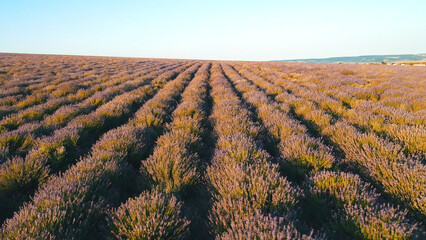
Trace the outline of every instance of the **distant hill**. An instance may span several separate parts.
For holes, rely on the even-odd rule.
[[[281,60],[274,60],[277,62],[297,62],[318,63],[336,63],[340,62],[345,63],[372,63],[389,62],[387,63],[394,62],[405,62],[422,61],[426,60],[426,54],[404,54],[400,55],[372,55],[358,56],[342,57],[320,58],[301,59]]]

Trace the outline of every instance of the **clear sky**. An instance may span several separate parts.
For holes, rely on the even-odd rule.
[[[302,0],[260,1],[240,0],[236,1],[208,0],[153,0],[149,1],[75,0],[28,1],[18,0],[0,0],[0,52],[40,53],[143,57],[207,59],[263,60],[385,54],[426,53],[426,0],[360,0],[356,1],[334,0]]]

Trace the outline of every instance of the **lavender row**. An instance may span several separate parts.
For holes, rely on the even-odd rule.
[[[174,69],[164,73],[159,76],[149,84],[122,95],[118,96],[89,115],[80,116],[72,120],[68,126],[54,132],[53,136],[48,136],[40,140],[35,148],[23,159],[19,157],[8,160],[0,166],[0,200],[11,205],[3,204],[1,206],[10,211],[3,211],[5,214],[15,209],[23,200],[25,201],[37,187],[41,183],[45,182],[50,175],[65,170],[77,160],[80,155],[84,153],[97,138],[103,133],[113,128],[118,126],[127,120],[137,108],[141,105],[169,80],[174,77],[181,71],[193,64],[188,65]],[[13,197],[17,201],[10,201]]]
[[[336,146],[340,148],[345,155],[345,161],[363,175],[369,179],[383,192],[412,209],[424,219],[426,211],[426,199],[424,198],[426,191],[426,167],[419,160],[407,158],[404,154],[401,153],[399,148],[393,144],[385,141],[370,133],[362,133],[353,127],[343,121],[331,122],[332,117],[319,108],[309,100],[290,94],[285,90],[281,94],[276,96],[275,100],[281,103],[283,109],[289,109],[297,116],[313,127]],[[268,73],[262,73],[278,87],[283,81],[272,74]]]
[[[190,221],[184,215],[182,197],[187,189],[193,186],[200,178],[198,167],[200,163],[201,137],[203,130],[202,124],[206,117],[205,112],[205,106],[208,72],[211,65],[206,63],[199,69],[194,78],[182,94],[182,100],[172,115],[173,120],[167,127],[166,133],[160,136],[151,156],[141,163],[141,173],[152,190],[143,192],[138,196],[129,200],[114,211],[110,221],[111,235],[118,239],[182,239],[188,237]]]
[[[378,195],[375,190],[361,180],[357,175],[341,172],[319,171],[330,167],[334,160],[328,148],[319,141],[312,141],[304,146],[302,141],[289,141],[280,146],[282,160],[292,162],[291,167],[285,169],[289,171],[296,171],[308,178],[307,185],[309,186],[306,192],[310,199],[309,205],[323,206],[327,205],[328,209],[337,209],[332,215],[332,221],[338,224],[325,225],[329,236],[336,238],[341,238],[340,233],[345,232],[353,237],[357,237],[365,239],[405,239],[413,236],[416,225],[411,223],[405,218],[406,212],[400,211],[389,204],[378,204]],[[289,123],[296,122],[289,118],[285,112],[280,111],[277,103],[269,102],[265,93],[261,92],[251,85],[228,65],[228,70],[234,77],[237,89],[242,89],[249,102],[256,106],[260,113],[265,107],[271,111],[263,111],[264,115],[260,117],[268,127],[271,119],[286,119]],[[243,69],[239,71],[258,86],[273,94],[280,94],[283,90],[279,88],[250,72]],[[289,131],[282,135],[284,139],[297,137],[302,139],[302,135],[292,135]],[[319,211],[321,216],[316,216],[324,222],[326,213]],[[321,178],[322,183],[329,186],[325,187],[314,180]],[[293,129],[305,129],[299,125],[293,125]],[[306,159],[310,160],[318,165],[306,164]],[[338,197],[340,202],[330,201]],[[328,156],[327,161],[323,161],[324,156]],[[281,121],[273,121],[272,125]],[[276,128],[272,128],[276,133]],[[322,150],[315,153],[318,149]],[[331,188],[332,192],[328,192]]]
[[[2,237],[7,238],[70,238],[85,239],[99,237],[103,231],[109,214],[108,209],[120,203],[129,193],[129,189],[137,190],[134,164],[148,154],[155,140],[156,133],[144,121],[140,121],[143,112],[154,107],[155,103],[161,103],[163,99],[173,105],[173,100],[179,97],[180,92],[174,87],[182,87],[191,79],[191,73],[199,67],[195,65],[189,68],[172,81],[164,85],[165,78],[158,77],[159,82],[163,82],[164,88],[157,86],[162,89],[136,113],[136,117],[127,124],[105,134],[93,147],[90,155],[84,158],[61,175],[54,177],[39,189],[33,198],[32,202],[26,205],[11,218],[2,225]]]
[[[16,155],[25,156],[28,152],[36,143],[41,141],[39,138],[45,135],[50,135],[53,131],[61,128],[68,124],[72,119],[82,114],[89,114],[94,110],[106,103],[118,95],[142,86],[146,84],[163,72],[172,70],[180,65],[171,65],[164,69],[157,70],[131,81],[127,81],[116,86],[112,86],[103,91],[99,91],[80,104],[72,105],[67,105],[59,109],[54,113],[52,115],[46,116],[43,122],[33,123],[29,123],[14,131],[4,133],[0,135],[0,145],[1,157],[5,159],[6,157]]]
[[[315,172],[326,169],[331,169],[336,162],[335,157],[331,154],[331,149],[320,140],[309,136],[306,127],[290,117],[286,112],[282,111],[276,102],[269,99],[267,95],[255,86],[260,86],[268,90],[274,94],[280,93],[280,89],[273,86],[264,80],[248,71],[240,70],[241,74],[228,64],[223,64],[225,73],[234,84],[237,90],[242,92],[242,97],[250,104],[255,107],[258,118],[261,119],[268,131],[272,136],[278,147],[280,155],[280,164],[289,175],[292,171],[298,178],[304,178],[306,174],[311,171]]]
[[[368,101],[373,102],[380,106],[388,107],[389,113],[396,111],[400,113],[409,111],[416,115],[424,115],[425,106],[422,88],[426,74],[423,68],[396,66],[378,66],[327,64],[295,64],[287,65],[273,64],[272,70],[278,73],[283,77],[289,80],[297,82],[307,86],[312,86],[332,97],[336,97],[343,99],[350,106],[354,106],[360,101]]]
[[[340,97],[329,96],[317,90],[310,81],[298,81],[291,78],[288,80],[282,81],[282,85],[296,94],[310,100],[319,106],[332,116],[342,119],[364,131],[372,132],[389,139],[403,146],[403,151],[408,155],[414,154],[419,156],[425,158],[426,145],[423,141],[426,137],[425,118],[414,114],[402,109],[397,109],[369,100],[357,99],[354,95],[353,89],[339,89],[337,96]],[[283,74],[278,71],[273,72],[282,78]],[[323,82],[330,82],[328,79]],[[346,109],[348,105],[351,109]]]
[[[0,121],[0,132],[4,133],[5,132],[16,129],[24,124],[39,120],[52,113],[62,106],[77,103],[82,101],[103,89],[114,86],[119,83],[125,83],[140,74],[135,74],[124,78],[114,79],[116,78],[111,78],[104,82],[97,80],[97,83],[83,79],[76,80],[69,83],[62,87],[59,85],[58,87],[52,86],[48,86],[56,90],[51,93],[55,97],[55,92],[59,91],[61,93],[56,97],[48,98],[46,102],[42,104],[41,102],[33,102],[34,106],[7,116]],[[26,96],[29,98],[37,100],[39,96],[37,94]],[[142,72],[147,73],[153,70],[152,68],[149,68]]]
[[[19,84],[15,81],[12,82],[15,84],[5,84],[8,90],[12,90],[14,89],[13,85],[18,84],[19,87],[28,90],[22,95],[15,95],[3,98],[1,102],[9,105],[9,107],[3,108],[0,112],[9,114],[21,110],[21,111],[29,107],[46,102],[46,101],[55,99],[69,95],[72,99],[72,93],[78,92],[81,96],[89,93],[81,89],[82,87],[86,88],[94,84],[107,80],[109,79],[104,77],[108,75],[100,75],[99,71],[95,74],[83,70],[84,74],[83,76],[75,76],[71,77],[69,76],[65,77],[64,74],[63,69],[55,63],[55,67],[51,70],[60,73],[49,76],[49,73],[37,74],[41,77],[46,78],[37,83],[33,81],[26,83]],[[122,78],[127,76],[120,73],[115,75],[111,74],[113,78]],[[32,73],[35,70],[25,69],[24,72]],[[103,66],[104,68],[108,68],[108,66]],[[42,70],[45,66],[41,66]],[[16,104],[14,106],[10,106],[12,104]],[[149,62],[147,65],[151,65]]]
[[[144,64],[150,65],[154,61],[141,61],[137,59],[101,58],[91,57],[65,56],[52,56],[9,54],[2,54],[0,57],[0,82],[5,88],[0,90],[0,97],[11,96],[17,96],[15,97],[30,95],[35,91],[40,92],[50,92],[55,89],[48,88],[42,89],[52,84],[58,84],[78,79],[86,78],[91,79],[100,77],[102,79],[111,75],[124,76],[131,74],[137,68]]]
[[[213,158],[210,165],[207,169],[207,176],[213,201],[213,205],[209,216],[210,226],[217,239],[275,238],[298,238],[307,237],[301,235],[288,220],[288,216],[294,209],[297,202],[301,195],[299,189],[294,188],[287,180],[279,175],[277,165],[270,162],[271,158],[266,151],[261,148],[261,144],[257,141],[260,137],[261,127],[254,122],[250,113],[242,104],[222,72],[220,65],[216,64],[212,66],[211,77],[212,95],[214,104],[211,118],[213,122],[215,132],[218,138]]]
[[[403,145],[407,154],[422,154],[424,159],[424,153],[426,150],[426,145],[422,139],[426,138],[425,118],[420,116],[415,115],[403,109],[396,109],[371,100],[357,99],[352,88],[344,87],[337,90],[336,94],[341,99],[346,100],[341,103],[351,106],[351,109],[342,112],[341,115],[351,124],[361,129],[370,131],[390,139]],[[332,96],[323,96],[319,93],[305,88],[304,91],[305,97],[314,93],[316,97],[315,102],[319,103],[323,109],[330,109],[330,113],[336,113],[335,108],[329,108],[330,103],[334,101]],[[327,89],[332,89],[332,86],[327,85]],[[310,88],[317,89],[310,84]],[[323,82],[329,83],[329,80]]]

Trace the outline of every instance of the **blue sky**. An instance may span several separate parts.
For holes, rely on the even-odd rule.
[[[363,0],[353,1],[336,0],[312,1],[303,0],[281,1],[215,1],[163,0],[141,1],[92,1],[68,0],[42,1],[0,0],[0,52],[65,54],[116,56],[171,58],[250,60],[263,60],[383,54],[426,53],[426,1]]]

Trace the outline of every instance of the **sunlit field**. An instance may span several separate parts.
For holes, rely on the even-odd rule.
[[[9,54],[2,53],[0,59],[0,239],[425,239],[426,209],[426,67],[418,66],[217,61]]]

